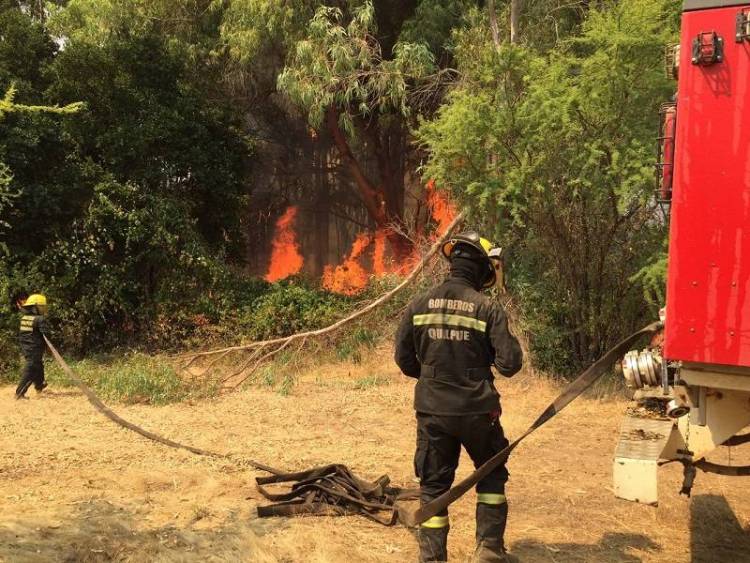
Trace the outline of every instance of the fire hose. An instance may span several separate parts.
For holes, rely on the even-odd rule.
[[[245,464],[272,475],[256,478],[258,491],[267,499],[278,504],[257,508],[260,517],[312,514],[345,515],[358,514],[385,525],[393,525],[396,521],[394,505],[397,500],[416,498],[419,490],[392,487],[387,476],[382,477],[373,483],[358,478],[344,465],[337,464],[298,473],[287,473],[256,461],[244,459]],[[45,335],[45,341],[55,360],[67,376],[83,393],[96,410],[121,427],[160,444],[177,449],[181,449],[197,455],[235,461],[228,455],[206,450],[177,442],[144,429],[122,418],[103,403],[90,387],[77,376]],[[291,493],[269,493],[264,484],[294,482]],[[377,515],[384,510],[391,514],[386,520]]]
[[[259,491],[270,501],[282,501],[274,506],[258,508],[259,516],[289,516],[301,514],[362,514],[384,525],[392,525],[399,521],[409,527],[414,527],[446,509],[501,464],[505,462],[522,441],[558,414],[592,385],[641,337],[653,334],[662,328],[662,323],[656,322],[627,337],[612,348],[567,386],[563,391],[532,424],[527,431],[471,474],[438,498],[413,511],[398,505],[398,501],[414,498],[413,492],[388,486],[387,477],[382,477],[374,483],[368,483],[356,477],[343,465],[332,465],[298,473],[285,473],[269,466],[252,460],[247,461],[248,465],[274,475],[256,479]],[[72,370],[45,335],[45,340],[55,360],[74,384],[78,386],[96,410],[120,426],[148,439],[173,448],[182,449],[198,455],[228,459],[228,455],[214,452],[179,443],[144,429],[124,419],[109,409],[83,381]],[[263,484],[293,482],[289,493],[276,494],[268,492]],[[375,515],[381,511],[391,511],[391,518],[383,519]]]
[[[169,447],[186,450],[194,454],[209,457],[228,459],[230,456],[190,446],[169,439],[144,429],[122,418],[103,403],[90,387],[83,382],[68,365],[45,334],[44,339],[55,360],[68,377],[83,393],[96,410],[123,428],[134,432],[148,439]],[[247,464],[255,468],[274,474],[281,474],[282,472],[264,464],[251,460],[247,460]]]

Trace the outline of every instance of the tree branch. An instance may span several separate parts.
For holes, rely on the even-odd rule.
[[[518,43],[519,33],[519,23],[520,13],[522,6],[522,0],[511,0],[510,21],[510,43],[514,44]]]

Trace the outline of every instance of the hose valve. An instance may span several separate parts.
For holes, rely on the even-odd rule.
[[[627,353],[621,362],[621,366],[624,377],[628,386],[633,389],[641,389],[645,387],[656,387],[661,386],[662,358],[660,354],[654,350],[648,349],[641,350],[643,351],[634,350]]]

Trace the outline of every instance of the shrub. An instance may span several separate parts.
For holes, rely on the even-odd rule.
[[[322,291],[304,284],[298,279],[291,279],[279,283],[271,284],[267,292],[238,310],[237,328],[250,339],[259,340],[290,335],[299,332],[322,328],[334,322],[351,309],[352,299]]]
[[[361,363],[362,359],[362,349],[372,349],[376,344],[379,336],[376,332],[365,327],[359,326],[351,331],[339,341],[336,347],[336,355],[339,360],[350,360],[355,363]]]
[[[101,399],[129,403],[165,404],[180,401],[190,397],[200,397],[212,395],[215,389],[208,385],[189,383],[182,380],[167,360],[138,353],[131,353],[113,360],[111,357],[103,356],[71,363],[71,367],[80,378],[94,389]],[[51,362],[46,365],[47,378],[52,385],[71,386],[72,383],[57,365]]]

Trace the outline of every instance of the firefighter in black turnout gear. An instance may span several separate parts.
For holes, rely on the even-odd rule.
[[[443,246],[443,254],[450,262],[450,275],[440,286],[411,302],[403,318],[397,334],[395,360],[403,374],[417,379],[414,404],[417,421],[417,444],[414,464],[416,475],[420,479],[421,501],[424,505],[449,490],[453,482],[462,445],[477,468],[508,445],[499,420],[501,411],[499,397],[493,383],[492,364],[502,376],[511,377],[522,367],[522,353],[518,341],[509,331],[507,318],[501,306],[479,291],[494,286],[501,271],[500,251],[473,231],[454,237]],[[508,512],[505,491],[508,473],[504,464],[477,484],[476,526],[477,549],[474,561],[485,563],[515,560],[506,552],[503,538]],[[448,510],[422,523],[418,531],[420,561],[447,561]]]
[[[29,387],[33,384],[37,392],[43,391],[47,387],[42,359],[45,348],[45,344],[43,336],[46,331],[46,323],[45,318],[47,303],[45,296],[40,294],[34,294],[30,296],[21,295],[16,298],[16,304],[23,314],[20,321],[18,340],[25,362],[21,380],[16,390],[16,399],[24,399]]]

